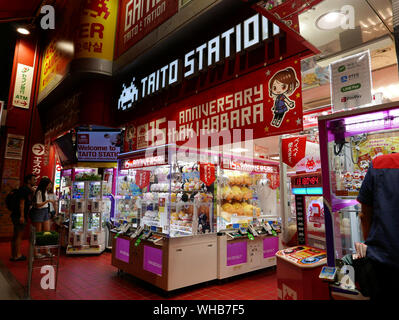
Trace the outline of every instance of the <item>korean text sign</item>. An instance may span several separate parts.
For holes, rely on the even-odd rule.
[[[77,147],[78,161],[108,162],[113,162],[117,161],[117,158],[120,151],[120,132],[82,132],[77,133]]]
[[[370,52],[366,51],[335,62],[330,65],[331,79],[331,102],[334,112],[346,110],[370,104],[373,100],[372,95],[372,82],[371,73]]]

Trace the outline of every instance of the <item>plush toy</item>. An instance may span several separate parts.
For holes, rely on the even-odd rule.
[[[250,189],[246,187],[245,187],[241,188],[241,190],[242,198],[247,201],[248,200],[252,199],[253,195],[253,191]]]
[[[242,199],[242,197],[241,188],[237,186],[233,186],[231,190],[232,194],[234,200],[241,201]]]

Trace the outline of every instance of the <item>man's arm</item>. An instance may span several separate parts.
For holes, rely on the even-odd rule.
[[[369,234],[370,229],[372,221],[373,211],[373,207],[362,203],[361,206],[361,213],[360,211],[359,216],[361,223],[362,231],[364,239],[365,240],[366,240]]]

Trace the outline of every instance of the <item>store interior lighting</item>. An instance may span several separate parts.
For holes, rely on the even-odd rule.
[[[232,151],[230,152],[237,153],[241,153],[250,151],[248,149],[240,148],[234,148],[230,150]]]
[[[345,15],[342,13],[338,11],[331,11],[320,16],[316,21],[316,25],[319,29],[324,30],[331,30],[336,28],[340,26],[344,18],[345,20]]]
[[[30,33],[30,31],[26,28],[22,27],[18,27],[17,30],[18,33],[25,35],[29,35]]]

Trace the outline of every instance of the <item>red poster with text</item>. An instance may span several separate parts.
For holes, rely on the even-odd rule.
[[[136,179],[135,181],[137,186],[141,189],[148,187],[150,183],[150,179],[151,171],[148,171],[142,170],[140,171],[136,171]]]
[[[215,169],[215,165],[210,163],[200,163],[200,179],[205,185],[209,187],[210,186],[213,184],[216,178],[215,172],[216,173]]]
[[[298,137],[293,137],[282,139],[282,161],[289,166],[293,167],[301,160],[305,157],[306,153],[306,143],[307,139],[306,136],[296,136]]]
[[[125,152],[166,144],[187,145],[198,148],[207,147],[209,142],[213,145],[219,145],[222,138],[224,144],[255,139],[288,133],[300,132],[303,128],[302,119],[301,78],[300,59],[290,59],[260,69],[172,104],[143,118],[138,119],[127,125],[125,139]]]
[[[117,57],[124,53],[128,49],[147,35],[152,31],[178,12],[179,2],[178,0],[122,0],[120,3],[118,32]]]

